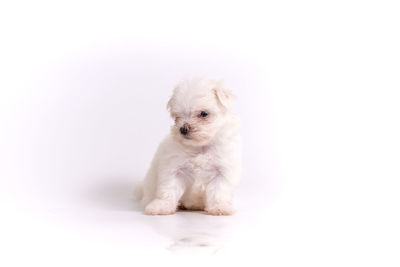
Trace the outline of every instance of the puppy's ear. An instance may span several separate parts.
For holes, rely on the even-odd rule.
[[[175,100],[175,96],[178,89],[177,90],[177,86],[176,86],[173,91],[173,93],[170,98],[168,102],[166,107],[167,109],[170,113],[172,112],[172,108],[174,104]]]
[[[172,95],[169,100],[166,106],[167,110],[170,111],[171,111],[173,100],[174,95]]]
[[[219,103],[224,109],[229,110],[231,107],[233,103],[233,102],[236,98],[236,97],[230,90],[225,88],[222,86],[218,86],[218,87],[213,89],[216,97]]]

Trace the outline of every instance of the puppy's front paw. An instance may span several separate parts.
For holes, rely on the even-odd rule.
[[[208,214],[216,216],[224,215],[225,216],[233,215],[235,211],[235,210],[231,204],[222,204],[224,205],[219,204],[221,205],[217,205],[210,207],[208,207],[205,209]]]
[[[167,215],[175,213],[177,208],[177,205],[176,205],[170,201],[158,199],[155,199],[149,203],[145,208],[145,213],[148,215]]]

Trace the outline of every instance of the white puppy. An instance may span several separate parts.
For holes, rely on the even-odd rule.
[[[177,85],[167,106],[175,123],[171,128],[171,134],[160,144],[141,188],[142,202],[145,206],[145,213],[151,215],[160,215],[173,214],[178,208],[196,210],[204,210],[211,215],[231,215],[234,211],[232,206],[233,192],[240,179],[241,173],[241,141],[239,129],[239,120],[231,113],[231,106],[235,96],[228,90],[223,87],[222,83],[212,79],[191,79],[184,81]]]

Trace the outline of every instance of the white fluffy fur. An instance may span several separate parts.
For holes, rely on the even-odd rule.
[[[139,192],[145,209],[145,213],[151,215],[164,215],[174,213],[178,207],[195,210],[204,210],[211,215],[231,215],[234,211],[232,206],[233,192],[240,179],[241,171],[241,142],[238,119],[231,113],[231,107],[234,97],[232,93],[223,87],[222,83],[211,79],[191,79],[184,81],[177,85],[167,106],[175,123],[171,128],[171,134],[164,139],[157,151]],[[182,135],[179,130],[184,125],[188,126],[190,130],[187,136]],[[204,118],[200,116],[201,111],[207,112],[208,116]]]

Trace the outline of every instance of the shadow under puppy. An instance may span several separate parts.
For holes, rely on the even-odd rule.
[[[224,88],[221,82],[212,79],[200,78],[185,80],[176,86],[167,106],[170,113],[175,122],[171,129],[171,133],[160,144],[146,176],[143,182],[137,191],[145,208],[145,213],[149,215],[165,215],[175,213],[178,207],[193,210],[203,210],[212,215],[231,215],[235,211],[232,205],[233,193],[235,188],[239,182],[241,174],[241,142],[239,121],[231,111],[232,103],[235,97],[228,89]]]

